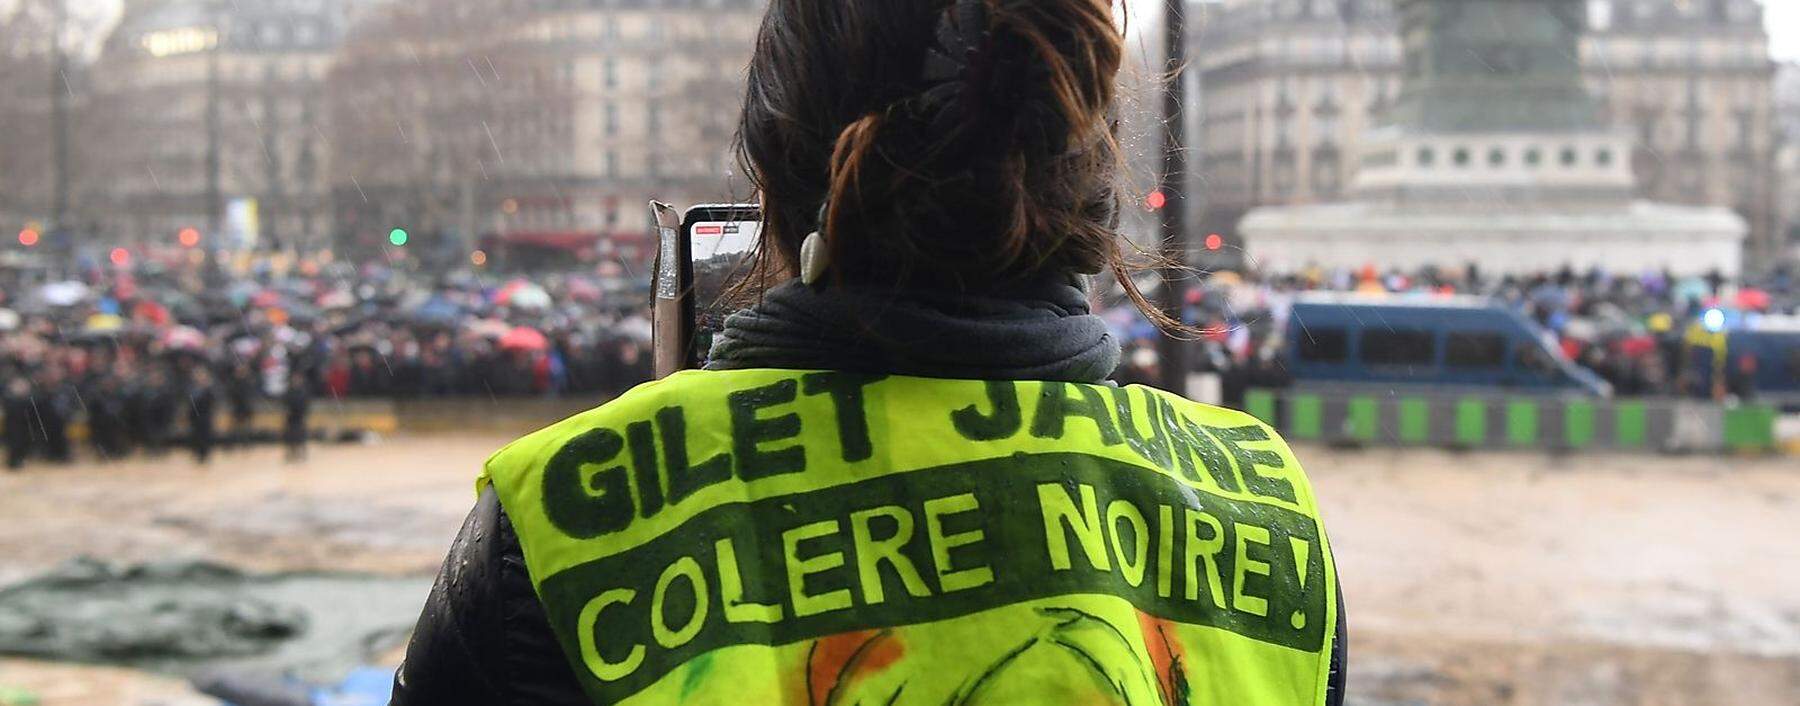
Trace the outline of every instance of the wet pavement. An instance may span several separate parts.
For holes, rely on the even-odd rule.
[[[1792,703],[1800,683],[1800,546],[1800,471],[1790,459],[1453,454],[1433,451],[1296,449],[1315,480],[1341,570],[1351,626],[1351,703],[1356,705],[1683,706]],[[217,562],[253,572],[352,571],[394,578],[324,587],[297,578],[288,589],[336,605],[360,605],[400,624],[408,623],[473,497],[472,478],[486,455],[510,439],[501,434],[391,438],[378,445],[317,447],[308,463],[287,466],[273,448],[222,457],[199,469],[186,456],[0,475],[0,582],[15,582],[86,554],[116,564],[183,559]],[[47,706],[187,706],[211,702],[154,673],[0,658],[0,686],[32,687]],[[277,652],[250,666],[306,660]],[[393,664],[396,649],[374,660]]]

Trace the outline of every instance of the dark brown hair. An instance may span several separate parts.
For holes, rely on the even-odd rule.
[[[801,242],[811,231],[823,229],[832,281],[976,291],[1052,272],[1113,272],[1141,307],[1149,306],[1130,283],[1116,228],[1118,155],[1112,109],[1125,46],[1109,0],[772,0],[757,37],[738,136],[739,159],[764,204],[763,273],[778,276],[793,273]]]

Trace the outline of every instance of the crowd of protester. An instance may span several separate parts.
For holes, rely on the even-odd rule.
[[[307,262],[280,268],[265,263],[245,276],[153,268],[95,270],[68,281],[0,285],[0,359],[8,464],[16,468],[32,455],[63,462],[75,455],[70,430],[82,422],[94,456],[102,460],[185,447],[203,462],[218,448],[279,438],[295,456],[304,452],[312,400],[369,397],[612,395],[650,378],[649,324],[642,288],[621,278],[577,275],[534,276],[531,280],[413,273],[383,267]],[[276,414],[282,421],[257,429],[258,410]]]
[[[638,278],[587,273],[508,278],[471,273],[423,274],[379,266],[310,262],[259,263],[240,276],[180,267],[95,268],[66,281],[0,281],[0,388],[8,464],[16,468],[32,455],[63,462],[76,454],[70,430],[84,422],[93,456],[102,460],[185,447],[203,462],[218,448],[279,439],[295,457],[303,453],[314,399],[581,395],[603,400],[651,377],[646,291]],[[1530,276],[1488,276],[1471,267],[1452,271],[1306,270],[1290,273],[1219,272],[1206,275],[1188,294],[1181,318],[1204,333],[1189,351],[1194,372],[1217,373],[1227,402],[1251,387],[1281,387],[1289,382],[1280,353],[1289,304],[1304,291],[1334,291],[1406,296],[1481,295],[1513,305],[1546,327],[1568,357],[1601,374],[1621,394],[1690,394],[1681,387],[1681,335],[1711,306],[1789,313],[1795,307],[1795,282],[1781,274],[1755,288],[1717,276],[1681,278],[1662,273],[1551,272]],[[1125,346],[1119,381],[1155,383],[1160,377],[1153,327],[1129,305],[1101,308]]]

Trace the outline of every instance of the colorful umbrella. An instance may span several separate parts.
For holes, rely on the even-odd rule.
[[[179,326],[165,330],[161,338],[163,345],[172,349],[182,349],[189,350],[203,348],[206,343],[206,336],[200,331],[190,326]]]
[[[520,326],[513,329],[500,338],[498,342],[500,347],[504,350],[539,351],[547,349],[549,345],[548,339],[540,332],[532,328]]]
[[[87,319],[84,325],[84,330],[93,333],[103,333],[116,332],[124,327],[124,319],[115,314],[95,314]]]
[[[501,305],[524,309],[541,309],[548,308],[551,304],[551,297],[542,287],[524,280],[514,280],[503,287],[495,297],[495,303]]]
[[[1739,291],[1736,298],[1737,307],[1753,311],[1765,311],[1770,307],[1771,297],[1766,291],[1753,288],[1746,288]]]

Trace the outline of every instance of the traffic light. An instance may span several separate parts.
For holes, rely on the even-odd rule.
[[[33,227],[26,227],[19,232],[18,237],[18,242],[25,247],[31,247],[35,246],[40,242],[41,236],[40,231]]]
[[[409,240],[409,234],[404,228],[393,228],[389,234],[388,239],[391,244],[397,247],[406,245]]]
[[[191,248],[197,246],[200,240],[200,233],[195,227],[186,227],[178,230],[178,241],[182,247]]]
[[[1160,189],[1156,189],[1146,195],[1144,203],[1148,210],[1154,211],[1162,209],[1167,204],[1167,195]]]

